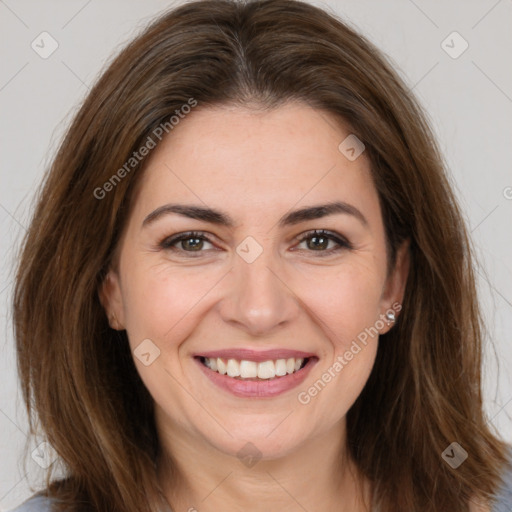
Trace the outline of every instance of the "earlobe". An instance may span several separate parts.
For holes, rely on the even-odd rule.
[[[108,272],[100,286],[98,292],[99,298],[107,316],[111,329],[120,330],[124,329],[124,320],[122,298],[118,274],[112,269],[108,271]]]

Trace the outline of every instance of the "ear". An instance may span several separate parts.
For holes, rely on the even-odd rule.
[[[110,269],[104,279],[99,288],[98,293],[100,301],[106,313],[110,327],[116,330],[124,330],[124,310],[119,275],[115,270]]]
[[[394,320],[387,317],[387,313],[394,313],[396,319],[402,307],[402,303],[405,292],[406,285],[409,272],[410,262],[410,241],[406,239],[398,249],[396,253],[395,263],[393,268],[389,274],[386,280],[381,298],[381,313],[380,317],[386,325],[379,332],[383,334],[389,331],[393,325]]]

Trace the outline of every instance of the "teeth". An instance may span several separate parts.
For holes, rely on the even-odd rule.
[[[273,361],[267,361],[263,362],[258,363],[258,378],[263,379],[270,379],[275,377],[276,375],[275,364]]]
[[[227,375],[231,377],[235,377],[240,376],[240,367],[239,363],[235,360],[233,359],[229,359],[227,363]]]
[[[243,379],[257,378],[262,379],[271,379],[293,373],[299,370],[304,362],[304,358],[293,358],[263,361],[258,363],[253,361],[243,360],[239,361],[234,359],[230,359],[226,361],[220,358],[204,358],[204,364],[212,370],[224,375],[226,374],[231,377],[239,377]]]
[[[252,361],[242,360],[240,363],[240,376],[243,378],[254,378],[258,376],[258,363]]]
[[[218,368],[217,370],[219,374],[225,375],[227,372],[226,364],[225,363],[222,359],[218,358],[217,360],[216,358],[217,368]]]
[[[218,369],[218,366],[217,359],[209,359],[209,368],[215,371],[219,370]]]
[[[286,360],[284,359],[280,359],[276,361],[275,366],[275,374],[278,376],[283,376],[287,374],[287,369]]]

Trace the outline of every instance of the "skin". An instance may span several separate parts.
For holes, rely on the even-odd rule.
[[[402,301],[409,262],[406,244],[399,249],[395,267],[388,272],[385,233],[377,194],[365,153],[351,162],[337,148],[351,132],[325,113],[297,102],[266,112],[240,107],[197,108],[151,153],[118,248],[117,257],[99,293],[114,328],[127,330],[132,350],[148,338],[160,349],[160,355],[147,367],[135,356],[134,362],[155,403],[157,428],[165,456],[159,463],[159,477],[167,497],[176,511],[239,511],[367,510],[368,484],[348,459],[345,449],[345,415],[363,389],[374,364],[379,336],[374,336],[308,404],[298,402],[298,393],[308,389],[349,349],[353,340],[368,327],[379,325],[380,335],[392,327],[381,318],[392,305]],[[250,348],[256,350],[286,348],[316,353],[318,361],[301,386],[272,398],[240,398],[218,388],[205,377],[192,357],[194,353],[224,348]],[[220,209],[235,219],[234,227],[221,226],[171,213],[142,226],[146,216],[168,202]],[[360,210],[367,224],[350,214],[335,214],[280,228],[277,221],[291,210],[341,200]],[[310,238],[300,242],[301,235],[313,229],[326,229],[347,238],[352,247],[328,252],[337,245],[333,240],[318,250]],[[159,247],[160,242],[171,235],[193,230],[209,236],[198,252],[178,241],[173,249]],[[250,235],[264,251],[250,264],[237,254],[236,247]],[[250,468],[242,464],[236,453],[250,441],[261,454],[262,459]],[[175,473],[171,476],[171,457]]]

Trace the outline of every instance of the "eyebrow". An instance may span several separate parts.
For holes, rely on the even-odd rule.
[[[280,228],[298,224],[309,220],[313,220],[327,216],[337,214],[343,214],[352,216],[361,222],[364,226],[368,226],[368,221],[358,208],[341,200],[329,203],[306,207],[287,213],[278,222]],[[235,222],[228,214],[221,211],[210,208],[183,204],[166,204],[156,209],[144,218],[142,228],[154,222],[158,219],[169,214],[176,214],[195,219],[222,226],[231,227],[235,227]]]

